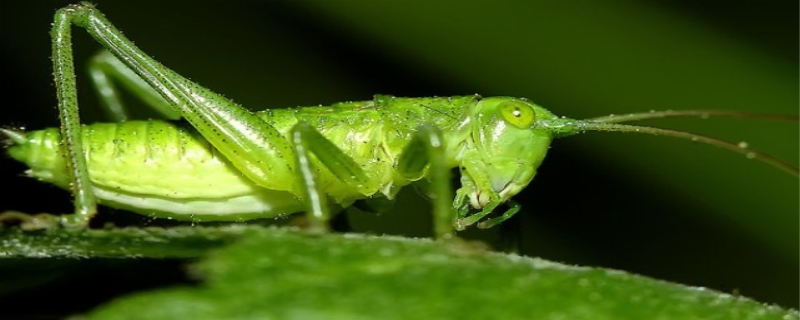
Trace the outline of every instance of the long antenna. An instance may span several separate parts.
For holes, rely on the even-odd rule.
[[[675,137],[708,144],[727,149],[744,155],[749,159],[755,159],[776,167],[792,174],[796,176],[800,176],[800,171],[795,165],[762,152],[749,149],[745,142],[737,144],[696,134],[674,130],[632,125],[613,123],[627,117],[627,121],[664,117],[663,115],[655,117],[643,117],[639,115],[648,115],[652,113],[644,113],[619,116],[602,117],[584,121],[579,121],[575,123],[580,131],[632,132],[663,136]],[[671,113],[671,111],[657,112],[655,114]],[[595,119],[612,119],[610,120],[601,122]]]
[[[619,115],[612,115],[600,117],[585,119],[587,121],[606,123],[617,123],[633,121],[646,120],[673,117],[687,117],[696,116],[704,119],[714,116],[740,118],[754,118],[778,121],[789,121],[796,122],[800,121],[800,117],[791,115],[781,115],[734,111],[706,110],[668,110],[666,111],[654,111],[639,113],[634,113]]]

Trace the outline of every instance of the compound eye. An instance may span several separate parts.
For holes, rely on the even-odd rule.
[[[530,106],[521,102],[505,102],[499,105],[499,110],[501,115],[506,122],[516,127],[523,129],[530,128],[533,124],[535,120],[535,112]]]

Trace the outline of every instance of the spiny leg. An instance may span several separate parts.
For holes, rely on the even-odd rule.
[[[292,128],[292,142],[295,153],[296,165],[302,179],[303,198],[307,203],[307,213],[310,224],[310,232],[325,232],[329,230],[329,222],[331,217],[327,203],[327,195],[320,189],[310,156],[312,152],[320,162],[335,176],[340,180],[358,189],[364,190],[368,182],[367,176],[358,164],[349,156],[322,135],[314,128],[305,123],[301,122]]]
[[[445,149],[442,133],[437,127],[426,125],[418,127],[410,142],[402,152],[398,160],[397,171],[405,177],[413,180],[421,177],[426,166],[428,166],[428,176],[431,182],[428,196],[433,200],[434,213],[434,233],[437,238],[446,238],[452,236],[453,232],[454,213],[451,201],[452,197],[452,189],[450,183],[450,169],[447,165],[444,151]]]
[[[132,70],[106,50],[102,50],[90,59],[88,68],[90,77],[95,87],[99,99],[109,118],[117,122],[123,122],[130,119],[129,114],[121,100],[119,91],[115,85],[115,82],[128,90],[164,118],[175,120],[180,118],[180,114],[175,112],[166,100],[146,82]]]
[[[145,54],[126,38],[98,11],[91,4],[83,3],[60,9],[56,15],[53,31],[54,63],[56,69],[57,89],[64,130],[64,147],[69,158],[68,162],[73,175],[73,187],[76,197],[76,212],[89,218],[96,210],[96,202],[91,192],[91,187],[79,138],[80,132],[75,95],[75,78],[72,61],[70,23],[85,28],[93,38],[138,76],[143,79],[178,113],[196,128],[228,161],[253,182],[265,188],[288,191],[296,194],[300,193],[300,182],[294,180],[293,146],[276,129],[254,114],[229,100],[180,76]]]
[[[62,9],[56,13],[51,33],[53,41],[52,54],[55,82],[57,92],[59,115],[61,127],[62,150],[67,158],[66,165],[70,178],[75,210],[74,214],[62,216],[61,225],[72,226],[82,228],[87,226],[90,220],[97,212],[96,206],[97,202],[93,192],[86,165],[86,159],[83,153],[81,129],[78,110],[77,93],[71,41],[71,32],[70,23],[72,10]]]

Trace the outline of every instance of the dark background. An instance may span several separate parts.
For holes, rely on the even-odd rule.
[[[558,114],[578,118],[637,111],[672,109],[722,109],[791,114],[798,113],[797,1],[494,1],[412,1],[403,3],[352,1],[98,1],[97,6],[142,49],[180,73],[253,109],[324,104],[349,100],[366,100],[376,93],[412,96],[481,94],[527,97]],[[485,234],[472,231],[469,236],[501,238],[516,245],[522,253],[571,264],[608,267],[690,285],[708,287],[790,307],[798,308],[798,178],[734,153],[668,138],[600,133],[591,133],[555,142],[536,180],[517,198],[524,210],[513,220]],[[0,126],[38,128],[58,125],[50,62],[49,28],[54,11],[70,1],[7,1],[0,4]],[[52,314],[81,311],[122,292],[180,280],[179,262],[139,261],[136,265],[98,260],[50,265],[31,260],[14,264],[16,272],[39,278],[41,286],[0,290],[9,299],[51,301]],[[698,132],[736,142],[741,141],[796,164],[798,160],[798,125],[752,119],[690,119],[656,120],[651,124]],[[68,193],[19,176],[24,167],[2,157],[0,209],[34,212],[71,212],[71,202]],[[425,236],[430,225],[425,211],[399,205],[396,211],[379,217],[352,217],[355,231]],[[92,90],[85,80],[85,60],[99,48],[81,29],[74,31],[84,122],[100,121]],[[96,293],[77,296],[69,293],[77,286]],[[419,203],[411,190],[405,203]],[[126,215],[104,212],[111,221]]]

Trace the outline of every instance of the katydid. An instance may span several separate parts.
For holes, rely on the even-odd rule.
[[[75,213],[58,217],[51,222],[62,226],[85,227],[96,212],[98,203],[152,216],[197,221],[215,221],[278,217],[305,210],[315,230],[326,230],[332,212],[352,205],[358,201],[394,197],[401,188],[420,179],[430,179],[429,195],[432,199],[435,235],[442,237],[472,225],[487,228],[507,220],[521,208],[511,199],[531,182],[553,139],[590,131],[634,132],[683,138],[727,148],[797,175],[799,171],[794,165],[740,145],[690,133],[657,128],[619,124],[621,122],[683,116],[708,116],[761,117],[797,121],[797,117],[718,111],[665,111],[578,120],[560,117],[524,98],[471,96],[411,98],[376,95],[373,100],[256,112],[250,111],[164,67],[129,41],[91,4],[83,3],[61,8],[56,14],[52,30],[54,70],[61,127],[35,131],[1,130],[13,144],[6,152],[29,167],[27,175],[72,191]],[[71,42],[71,25],[83,28],[106,50],[91,61],[90,74],[113,118],[125,121],[125,112],[113,83],[121,84],[169,120],[139,121],[80,125]],[[461,185],[453,195],[450,184],[450,169],[459,168]]]

